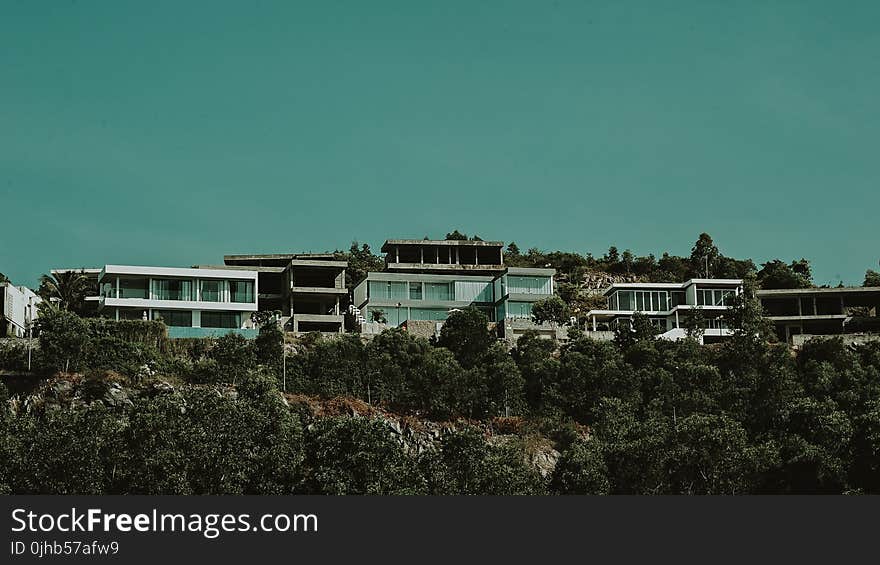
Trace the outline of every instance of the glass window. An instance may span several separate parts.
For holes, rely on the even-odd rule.
[[[409,296],[410,300],[422,300],[422,283],[418,282],[410,282],[409,285]]]
[[[448,309],[412,308],[410,312],[410,319],[415,320],[422,320],[441,321],[446,320],[449,314]]]
[[[221,302],[221,285],[219,280],[201,280],[201,301],[210,302]]]
[[[618,307],[619,310],[633,310],[634,306],[634,293],[631,291],[620,291],[617,293],[619,302]]]
[[[236,329],[240,327],[240,313],[236,312],[225,312],[201,311],[201,327],[206,328],[221,328]]]
[[[508,302],[506,307],[507,313],[507,318],[532,318],[532,303],[522,302]]]
[[[672,291],[671,296],[671,301],[673,307],[687,304],[686,295],[686,291]]]
[[[194,299],[193,294],[193,286],[191,280],[175,279],[152,279],[152,288],[153,298],[159,300],[168,300],[189,301]]]
[[[153,310],[153,320],[160,320],[164,322],[166,326],[175,327],[192,327],[192,311],[168,310]]]
[[[148,298],[148,279],[125,279],[123,278],[119,280],[120,294],[119,298],[138,298],[143,299]]]
[[[426,300],[435,301],[450,301],[454,300],[452,286],[450,283],[425,283],[424,287],[425,296]]]
[[[241,303],[254,303],[254,285],[253,281],[245,280],[229,280],[230,292],[232,302]]]

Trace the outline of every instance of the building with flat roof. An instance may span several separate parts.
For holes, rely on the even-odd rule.
[[[385,254],[386,270],[392,272],[447,273],[494,274],[504,270],[503,259],[503,242],[496,241],[389,239],[381,246],[381,252]]]
[[[255,338],[256,331],[250,319],[251,313],[257,311],[258,275],[256,271],[244,270],[105,265],[98,275],[99,294],[97,298],[99,314],[118,320],[130,319],[141,320],[162,320],[168,328],[170,338],[217,336],[232,332]]]
[[[834,288],[779,289],[759,290],[757,294],[765,314],[773,323],[779,339],[795,345],[800,344],[814,336],[828,335],[880,333],[880,287],[839,287]]]
[[[333,254],[300,254],[263,254],[229,255],[224,256],[225,268],[240,268],[256,270],[260,283],[259,310],[281,311],[283,326],[297,333],[316,331],[328,333],[339,333],[344,331],[344,312],[348,305],[349,293],[345,285],[346,261],[340,260]]]
[[[531,321],[532,303],[554,294],[553,269],[506,268],[503,263],[503,242],[476,241],[388,240],[381,248],[386,254],[386,272],[370,272],[353,290],[352,311],[369,328],[408,326],[407,322],[434,321],[437,330],[453,311],[473,306],[483,311],[496,326],[500,336],[510,338],[528,329],[543,329]],[[377,327],[370,323],[383,320]]]
[[[656,327],[661,338],[675,340],[684,338],[687,334],[687,319],[699,311],[703,333],[702,342],[713,342],[732,334],[726,323],[724,317],[737,295],[742,292],[742,279],[692,279],[683,283],[614,283],[603,293],[607,302],[607,308],[590,310],[587,314],[588,325],[586,334],[602,339],[610,339],[611,332],[623,324],[630,325],[634,314],[639,313],[646,314]]]
[[[30,289],[24,286],[16,286],[9,282],[0,282],[0,337],[26,337],[31,324],[38,318],[38,305],[43,300]]]

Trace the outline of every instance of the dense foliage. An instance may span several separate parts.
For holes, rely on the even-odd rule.
[[[453,314],[436,344],[393,329],[365,342],[355,335],[331,339],[314,335],[286,347],[275,324],[264,324],[258,340],[247,341],[235,335],[213,340],[194,340],[160,348],[138,340],[134,327],[124,330],[129,339],[97,330],[89,322],[63,310],[45,316],[34,363],[47,379],[30,394],[19,387],[12,397],[0,386],[0,492],[33,493],[645,493],[729,494],[736,493],[880,493],[880,343],[849,346],[837,339],[808,342],[796,356],[786,345],[772,343],[759,309],[747,293],[729,315],[737,336],[720,346],[701,346],[694,340],[671,342],[654,339],[649,326],[619,335],[615,343],[578,338],[560,348],[535,334],[525,335],[510,352],[488,336],[482,313],[471,309]],[[282,392],[326,399],[352,397],[412,420],[457,422],[416,450],[384,419],[354,415],[319,416],[286,403]],[[553,442],[560,454],[552,473],[543,478],[529,462],[527,445],[534,434]],[[500,442],[487,439],[486,430],[500,419],[520,422],[512,440]],[[21,370],[21,351],[4,346],[0,359],[4,369]],[[66,369],[80,375],[51,377]]]

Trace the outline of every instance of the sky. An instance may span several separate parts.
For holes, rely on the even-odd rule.
[[[387,238],[441,238],[452,229],[529,247],[602,255],[612,245],[641,254],[687,254],[700,232],[709,232],[724,255],[757,260],[810,258],[817,284],[861,284],[866,268],[878,268],[880,89],[880,3],[871,1],[828,2],[444,1],[125,2],[0,0],[0,270],[18,284],[36,285],[39,275],[53,268],[128,264],[181,266],[222,263],[224,253],[319,251],[348,248],[353,239],[378,247]]]

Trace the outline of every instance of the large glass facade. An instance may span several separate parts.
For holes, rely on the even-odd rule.
[[[229,312],[201,311],[201,327],[206,328],[239,328],[241,320],[241,313],[237,312]]]
[[[507,275],[507,291],[512,294],[550,294],[551,286],[550,277],[536,276],[521,276]]]
[[[425,283],[424,285],[425,299],[431,301],[450,301],[454,300],[453,284],[447,282],[439,283],[431,282],[433,283]]]
[[[715,289],[697,289],[697,305],[704,306],[732,306],[735,295],[735,292],[731,290]]]
[[[370,298],[376,300],[404,300],[408,299],[408,283],[395,281],[369,281],[369,290]]]
[[[422,300],[422,283],[418,282],[410,282],[409,285],[409,296],[410,300]]]
[[[201,301],[210,302],[220,302],[222,297],[222,281],[216,280],[202,280],[200,283],[200,293]]]
[[[160,320],[164,322],[166,326],[175,327],[192,327],[192,311],[162,310],[153,310],[153,320]]]
[[[643,312],[652,311],[669,311],[669,293],[665,291],[626,291],[622,290],[614,293],[608,299],[608,308],[612,310],[631,311],[639,311]]]
[[[165,300],[188,301],[195,300],[192,281],[187,279],[152,279],[152,298],[158,300]]]
[[[413,320],[421,320],[442,321],[447,319],[449,312],[447,309],[414,308],[411,308],[410,311],[409,318]]]
[[[231,301],[237,303],[251,303],[255,302],[254,297],[254,285],[253,281],[247,280],[229,280]]]
[[[506,318],[532,318],[532,303],[528,302],[518,302],[508,301],[506,307]]]

